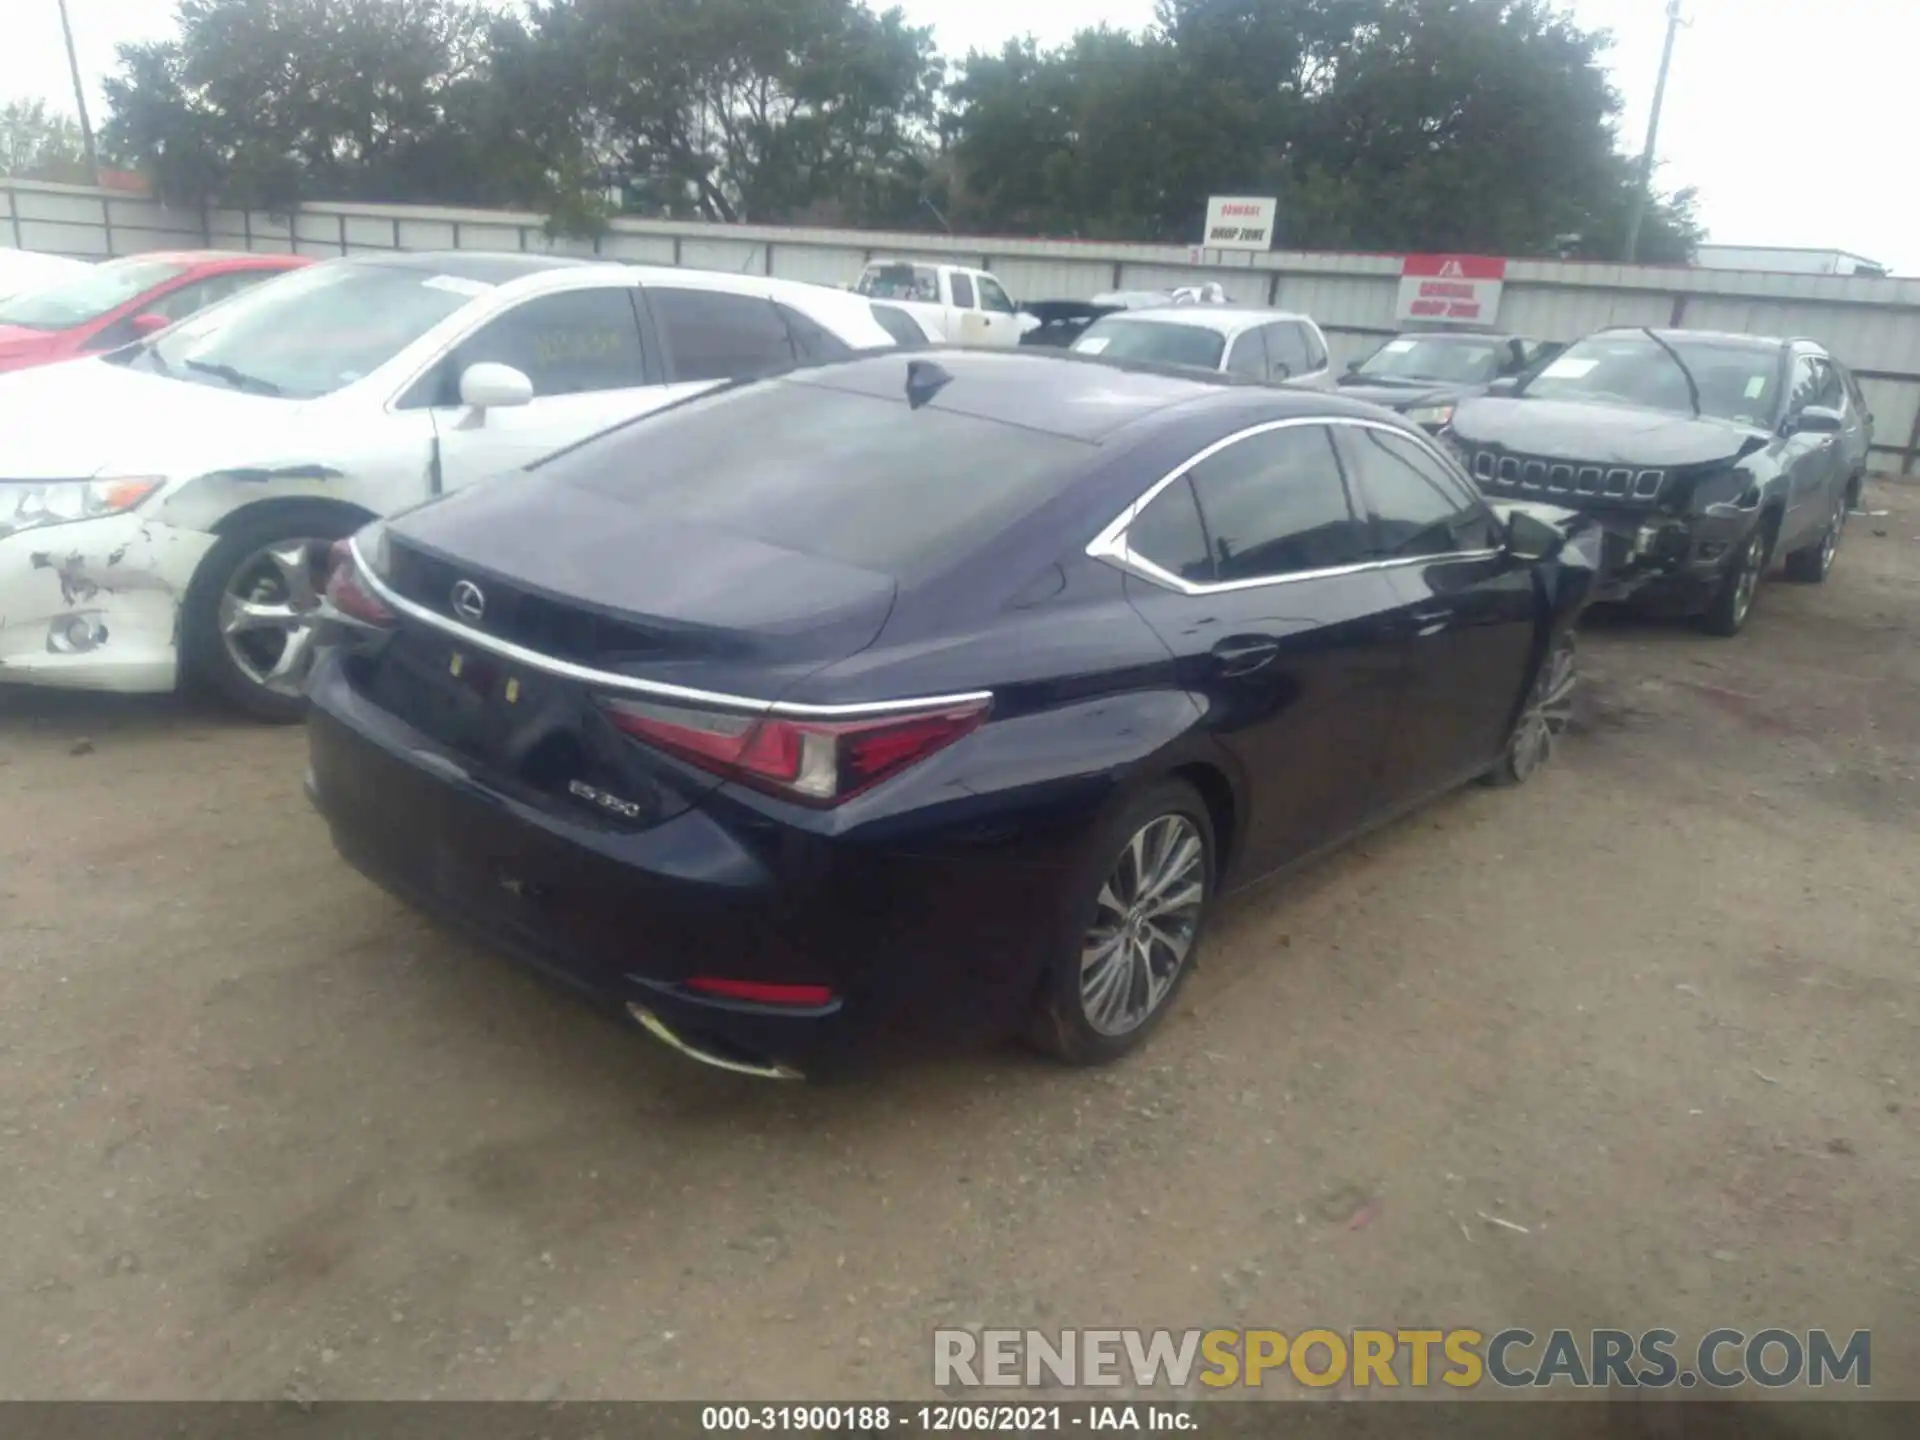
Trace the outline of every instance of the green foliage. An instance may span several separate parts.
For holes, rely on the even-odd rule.
[[[1198,235],[1209,193],[1280,196],[1280,244],[1315,248],[1458,249],[1514,254],[1617,255],[1633,198],[1634,170],[1615,148],[1619,103],[1601,67],[1607,37],[1578,29],[1550,0],[1162,0],[1146,33],[1091,29],[1050,50],[1023,40],[965,59],[949,78],[927,31],[858,0],[532,0],[506,18],[475,0],[179,0],[175,39],[123,48],[104,140],[110,154],[141,166],[168,198],[286,207],[313,198],[396,199],[540,208],[556,234],[598,235],[612,210],[725,221],[875,225],[1187,243]],[[1689,193],[1650,205],[1641,243],[1646,259],[1683,259],[1699,236]]]
[[[76,121],[49,109],[43,100],[14,100],[0,106],[0,175],[73,183],[86,183],[87,171],[82,133]]]

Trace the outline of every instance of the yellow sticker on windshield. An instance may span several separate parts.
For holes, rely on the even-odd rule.
[[[1767,387],[1767,378],[1764,374],[1751,377],[1745,386],[1744,397],[1749,400],[1756,400],[1761,397]]]

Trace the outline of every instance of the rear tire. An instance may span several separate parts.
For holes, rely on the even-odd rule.
[[[240,514],[202,560],[188,588],[181,610],[180,637],[184,673],[217,698],[254,719],[277,724],[297,723],[306,715],[304,684],[312,660],[313,616],[326,582],[329,548],[365,523],[359,513],[333,503],[301,501]]]
[[[1770,554],[1772,527],[1762,520],[1731,556],[1710,604],[1700,621],[1701,628],[1711,635],[1730,637],[1740,633],[1750,616],[1755,596]]]
[[[1182,780],[1164,780],[1143,791],[1104,828],[1077,876],[1065,934],[1059,936],[1028,1033],[1031,1044],[1066,1063],[1085,1067],[1111,1062],[1139,1047],[1168,1014],[1197,958],[1204,925],[1215,898],[1216,844],[1209,813],[1198,791]]]
[[[1828,522],[1818,538],[1809,545],[1787,554],[1783,571],[1789,580],[1805,584],[1823,584],[1831,571],[1842,538],[1849,505],[1847,495],[1843,492],[1836,500]]]

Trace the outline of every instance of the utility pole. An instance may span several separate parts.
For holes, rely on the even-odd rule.
[[[1658,129],[1677,32],[1682,20],[1682,0],[1668,0],[1668,22],[1659,72],[1649,120],[1645,146],[1640,162],[1638,182],[1633,202],[1623,256],[1624,263],[1632,264],[1636,260],[1639,237],[1652,185]]]
[[[85,153],[89,183],[95,186],[99,185],[99,167],[94,135],[89,119],[82,76],[78,61],[66,0],[57,0],[65,41],[66,49]]]

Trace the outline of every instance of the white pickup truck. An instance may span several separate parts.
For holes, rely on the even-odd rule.
[[[1001,283],[988,272],[958,266],[895,260],[875,260],[868,264],[853,288],[862,296],[896,305],[916,319],[932,342],[989,347],[1013,347],[1019,344],[1022,327],[1014,305]]]

